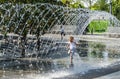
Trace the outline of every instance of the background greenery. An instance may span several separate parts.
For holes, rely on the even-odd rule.
[[[120,14],[119,16],[120,12],[120,0],[95,0],[97,1],[93,0],[75,0],[77,1],[73,0],[61,0],[63,3],[69,6],[74,5],[76,5],[76,2],[78,4],[76,8],[83,7],[81,8],[88,8],[92,10],[100,10],[110,12],[110,4],[112,7],[111,11],[112,10],[111,14],[112,13],[114,15],[120,20]],[[109,1],[109,2],[108,3],[108,1]],[[83,4],[84,3],[86,4]],[[94,4],[93,5],[93,3],[94,3]],[[87,4],[87,7],[86,6]]]
[[[105,20],[95,20],[90,23],[88,28],[89,32],[93,32],[91,31],[95,32],[99,32],[97,33],[104,32],[108,29],[107,28],[109,23],[109,21]]]
[[[110,3],[107,2],[110,1],[111,1],[112,10],[112,14],[115,15],[120,21],[120,14],[119,16],[120,12],[120,0],[95,0],[97,1],[93,0],[0,0],[1,5],[3,3],[11,3],[9,2],[14,3],[28,3],[26,4],[32,3],[30,4],[39,3],[49,3],[57,5],[67,6],[73,8],[78,8],[82,7],[83,8],[88,8],[92,10],[100,10],[110,12]],[[86,6],[87,4],[87,7]]]

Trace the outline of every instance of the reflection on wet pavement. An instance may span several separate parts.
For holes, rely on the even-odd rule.
[[[69,61],[69,57],[58,59],[56,59],[52,62],[54,62],[54,68],[51,70],[47,72],[41,72],[43,73],[33,71],[29,71],[27,72],[21,71],[21,74],[20,71],[15,71],[14,73],[14,71],[10,73],[8,72],[3,72],[3,74],[1,78],[2,79],[10,79],[8,78],[15,79],[47,79],[58,78],[71,75],[74,74],[80,73],[81,75],[85,74],[88,70],[94,69],[98,69],[107,67],[108,66],[112,63],[118,60],[109,58],[108,59],[107,61],[102,58],[93,58],[83,57],[79,57],[78,54],[74,56],[73,64],[71,65]]]
[[[93,79],[120,79],[120,71],[110,74],[108,74],[108,75],[96,78]]]

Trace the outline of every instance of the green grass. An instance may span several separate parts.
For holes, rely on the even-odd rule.
[[[108,20],[95,20],[91,22],[88,27],[88,31],[91,32],[91,31],[101,33],[106,31],[108,26],[109,22]]]

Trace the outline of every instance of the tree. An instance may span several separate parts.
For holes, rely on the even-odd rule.
[[[79,1],[81,0],[61,0],[61,1],[65,6],[73,8],[84,8],[84,4],[83,6],[82,3]]]
[[[90,9],[92,8],[92,5],[97,1],[95,0],[82,0],[80,1],[85,4],[83,5],[87,7]]]
[[[113,13],[120,21],[120,0],[115,0],[112,2],[113,9]]]
[[[107,0],[97,0],[96,3],[91,7],[95,10],[100,10],[109,12],[109,6],[106,1]]]

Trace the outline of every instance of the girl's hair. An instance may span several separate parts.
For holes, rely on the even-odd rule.
[[[73,36],[70,36],[69,41],[72,42],[73,42],[74,38]]]

